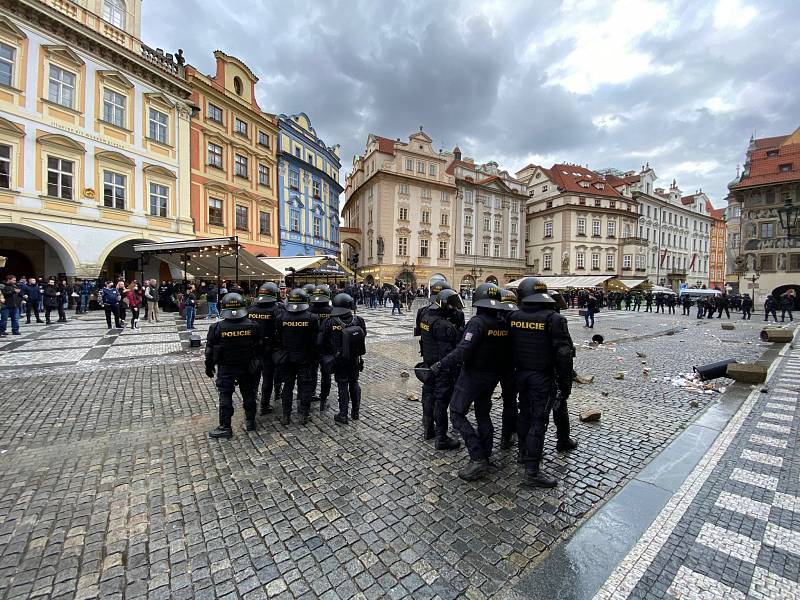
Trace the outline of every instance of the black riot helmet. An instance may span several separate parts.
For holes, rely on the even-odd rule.
[[[303,284],[302,288],[309,296],[313,295],[316,284],[308,283],[304,285]]]
[[[519,284],[517,288],[518,297],[523,305],[542,304],[554,304],[555,300],[549,295],[546,283],[540,279],[535,277],[525,277]]]
[[[330,303],[331,297],[330,299],[331,294],[330,287],[326,285],[319,285],[315,286],[311,293],[311,303],[318,305],[327,305]]]
[[[296,288],[291,291],[287,298],[286,311],[294,313],[303,312],[309,308],[309,297],[307,292],[304,289]]]
[[[448,282],[444,280],[438,280],[430,286],[430,291],[431,297],[439,294],[443,290],[448,290],[452,289]]]
[[[448,288],[449,289],[444,289],[438,293],[434,301],[434,305],[439,308],[445,310],[463,310],[463,303],[459,294],[453,290]]]
[[[557,290],[553,290],[552,292],[549,292],[549,294],[553,299],[556,305],[555,308],[559,312],[568,308],[566,301],[561,293]]]
[[[518,309],[517,302],[517,297],[513,290],[505,288],[500,288],[501,296],[501,302],[507,306],[507,310],[513,311]]]
[[[343,293],[338,293],[333,299],[333,307],[331,313],[332,316],[344,316],[351,313],[354,309],[355,305],[353,298],[349,294]]]
[[[256,304],[264,306],[268,306],[276,302],[279,294],[279,288],[274,282],[268,282],[261,285],[258,291],[258,294],[255,300]]]
[[[483,283],[477,287],[472,297],[472,305],[477,308],[482,308],[498,310],[509,310],[508,306],[502,302],[502,295],[501,290],[496,284],[490,283]]]
[[[231,321],[237,321],[247,316],[247,307],[243,297],[238,293],[232,292],[227,294],[222,298],[221,305],[221,314],[224,319]]]

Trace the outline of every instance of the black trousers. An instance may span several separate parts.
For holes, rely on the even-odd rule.
[[[742,308],[742,319],[745,320],[750,320],[751,318],[751,309]]]
[[[112,313],[114,317],[114,325],[117,329],[121,327],[119,305],[115,304],[114,305],[106,304],[104,308],[108,329],[112,329],[111,319]]]
[[[326,402],[330,394],[332,381],[331,374],[322,369],[321,365],[318,361],[314,366],[314,382],[313,391],[316,392],[318,376],[320,381],[320,390],[319,399]]]
[[[685,315],[690,315],[690,312],[691,306],[687,304],[684,304],[682,314]]]
[[[772,316],[774,321],[777,322],[777,320],[776,309],[765,309],[765,316],[764,321],[768,321],[770,315]]]
[[[510,438],[513,434],[517,433],[518,427],[518,416],[519,412],[516,387],[514,379],[514,372],[510,371],[501,375],[500,382],[503,403],[501,433],[501,438]]]
[[[226,371],[225,367],[219,366],[215,383],[219,392],[219,424],[223,427],[231,428],[231,419],[234,413],[233,396],[237,383],[243,400],[243,406],[246,418],[251,419],[255,418],[256,406],[257,377],[248,373],[241,373]]]
[[[308,415],[310,411],[311,397],[314,391],[315,381],[313,368],[314,364],[310,362],[306,363],[298,363],[287,360],[281,367],[281,379],[283,384],[282,395],[282,408],[284,415],[292,414],[293,394],[296,380],[298,391],[298,410],[301,415]]]
[[[265,353],[262,357],[260,376],[261,380],[261,402],[262,406],[270,406],[271,397],[274,391],[276,401],[279,399],[281,392],[280,380],[271,351]]]
[[[422,396],[423,400],[423,421],[427,423],[426,418],[432,419],[437,439],[444,439],[447,435],[449,426],[448,417],[448,408],[453,391],[454,383],[452,376],[440,371],[437,375],[431,374],[427,381],[423,384]]]
[[[337,384],[338,392],[339,416],[347,416],[349,410],[351,415],[358,416],[360,411],[361,393],[360,385],[358,381],[360,372],[359,365],[357,360],[353,361],[337,360],[334,366],[334,378]]]
[[[723,310],[726,314],[726,318],[730,319],[730,315],[729,308],[727,307],[719,307],[718,312],[718,317],[716,318],[721,318],[722,316]]]
[[[26,319],[27,323],[31,323],[31,313],[33,312],[35,316],[35,320],[41,323],[41,319],[37,301],[28,301],[26,304]]]
[[[500,375],[493,372],[470,371],[462,370],[456,382],[450,405],[450,414],[454,429],[460,433],[466,446],[471,460],[478,460],[487,459],[492,455],[494,430],[490,413],[492,405],[492,395],[500,379]],[[477,431],[466,417],[470,407],[474,402]]]
[[[556,427],[556,435],[558,441],[565,441],[570,438],[570,432],[571,434],[567,400],[562,398],[559,391],[557,398],[556,403],[553,409],[552,414],[553,422]]]
[[[793,319],[792,308],[782,308],[781,321],[783,322],[785,321],[785,317],[787,312],[791,322]]]
[[[519,435],[521,460],[528,470],[534,473],[538,473],[542,457],[545,437],[551,410],[556,400],[556,385],[552,374],[532,371],[519,371],[516,375],[516,382],[520,395]]]

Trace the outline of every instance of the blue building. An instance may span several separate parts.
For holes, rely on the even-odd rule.
[[[339,146],[328,147],[317,135],[307,115],[302,113],[293,116],[280,115],[278,126],[279,131],[278,156],[279,190],[280,256],[339,255],[339,196],[343,189],[340,180],[340,165]]]

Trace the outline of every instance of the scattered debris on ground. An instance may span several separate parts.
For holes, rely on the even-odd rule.
[[[689,392],[710,395],[717,393],[725,393],[726,386],[720,386],[712,382],[702,382],[699,373],[683,373],[673,377],[665,376],[663,382],[669,382],[675,387],[680,387]]]
[[[579,384],[589,384],[593,383],[594,379],[594,375],[582,375],[576,373],[574,377],[574,381],[575,381]]]
[[[588,422],[599,421],[601,417],[602,413],[600,409],[596,408],[592,408],[584,410],[580,413],[579,417],[582,422]]]
[[[625,378],[625,372],[623,371],[618,371],[613,374],[614,379],[619,380],[624,380]]]

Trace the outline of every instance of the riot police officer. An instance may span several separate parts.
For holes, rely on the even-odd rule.
[[[423,403],[423,421],[426,440],[436,436],[436,450],[452,450],[460,447],[460,443],[448,436],[448,408],[454,384],[454,373],[450,370],[433,367],[455,348],[460,338],[457,328],[453,323],[452,313],[462,311],[463,304],[459,295],[451,289],[443,289],[437,296],[435,302],[428,309],[420,324],[422,353],[423,360],[431,370],[430,375],[423,385],[422,397]]]
[[[430,287],[430,300],[428,305],[418,309],[416,316],[414,332],[413,336],[421,336],[421,331],[420,324],[428,309],[434,306],[437,297],[440,292],[445,289],[451,289],[451,286],[445,280],[438,280]]]
[[[282,413],[281,423],[285,426],[291,423],[293,393],[296,380],[298,389],[298,406],[302,424],[308,423],[314,383],[314,366],[317,359],[318,319],[309,312],[309,298],[305,290],[295,289],[289,294],[285,310],[276,318],[276,340],[282,353],[280,370],[282,385]]]
[[[331,292],[329,286],[325,285],[319,285],[314,287],[311,299],[311,305],[310,310],[317,318],[319,322],[319,330],[322,332],[325,321],[331,316],[332,309],[331,304]],[[320,393],[319,397],[312,397],[312,400],[318,400],[320,403],[320,412],[325,412],[331,388],[331,372],[325,368],[321,368],[321,363],[319,362],[314,365],[314,391],[316,390],[317,376],[319,372],[321,382]]]
[[[509,333],[508,322],[498,316],[498,311],[514,311],[517,307],[508,302],[503,302],[500,288],[496,284],[484,283],[477,288],[473,296],[473,305],[477,311],[467,324],[462,339],[453,351],[446,356],[434,370],[448,371],[463,365],[457,380],[450,405],[451,418],[455,429],[461,434],[469,454],[469,463],[457,472],[460,478],[470,481],[478,479],[487,472],[492,451],[494,430],[490,414],[493,393],[507,367],[509,355]],[[475,418],[477,426],[477,433],[467,418],[467,414],[473,402],[475,407]]]
[[[553,422],[556,427],[556,433],[557,443],[556,448],[558,452],[568,452],[575,449],[578,445],[576,441],[570,437],[571,433],[567,401],[559,389],[557,393],[557,398],[552,413]],[[567,308],[567,303],[559,291],[555,290],[549,293],[555,303],[553,308],[557,313]],[[572,357],[575,358],[576,352],[573,344],[572,347]],[[576,380],[577,374],[573,369],[572,380]]]
[[[208,332],[205,354],[205,372],[208,377],[213,378],[216,370],[216,385],[219,391],[219,425],[208,434],[212,438],[232,438],[231,419],[234,413],[233,394],[238,383],[243,402],[245,414],[245,428],[249,431],[255,431],[256,395],[258,380],[258,368],[259,338],[257,325],[247,318],[247,307],[241,295],[236,293],[228,293],[223,298],[221,304],[223,320],[212,325]]]
[[[275,335],[275,318],[280,314],[282,305],[278,303],[279,287],[274,283],[268,282],[259,287],[258,294],[249,310],[248,317],[258,325],[261,345],[261,415],[272,413],[271,398],[274,389],[275,404],[280,403],[280,396],[281,388],[276,366],[274,354],[276,346]]]
[[[538,278],[526,278],[519,284],[518,293],[522,308],[510,315],[510,336],[517,388],[520,394],[520,417],[519,428],[521,461],[526,467],[524,484],[540,487],[554,487],[557,481],[540,472],[540,465],[549,416],[560,390],[563,401],[567,399],[571,392],[573,372],[573,347],[565,317],[553,310],[555,302],[548,293],[546,284]]]
[[[322,326],[323,363],[330,362],[338,390],[339,412],[334,416],[335,423],[348,424],[348,413],[353,420],[359,420],[360,416],[361,389],[358,381],[360,372],[363,368],[363,356],[366,352],[365,341],[367,330],[364,318],[353,314],[355,307],[353,298],[344,292],[334,296],[331,315]]]

